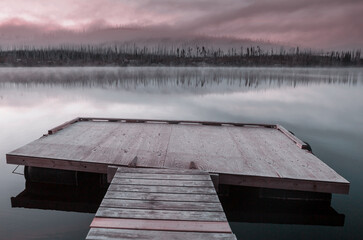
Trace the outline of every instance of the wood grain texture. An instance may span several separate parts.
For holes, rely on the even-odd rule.
[[[187,174],[166,174],[168,173],[160,174],[151,174],[145,173],[136,175],[133,173],[126,173],[126,172],[116,176],[116,178],[123,179],[149,179],[162,180],[166,179],[171,180],[189,180],[193,179],[193,181],[206,181],[210,180],[210,176],[206,174],[191,175]]]
[[[179,193],[175,194],[171,193],[154,193],[132,192],[123,192],[108,190],[105,196],[105,199],[125,199],[144,200],[167,201],[181,201],[188,202],[186,201],[195,202],[220,203],[217,195],[211,194],[208,195],[204,194],[187,194]]]
[[[97,163],[87,163],[83,162],[66,160],[32,157],[13,155],[7,154],[7,163],[12,164],[37,167],[55,169],[68,170],[86,172],[90,172],[106,174],[107,172],[107,166],[103,164]]]
[[[198,170],[180,169],[174,169],[166,168],[168,169],[152,168],[148,168],[146,172],[145,169],[146,168],[133,168],[119,167],[118,170],[118,172],[125,173],[139,173],[143,175],[139,175],[137,176],[145,176],[142,174],[166,174],[171,175],[169,174],[182,175],[205,175],[209,176],[208,172]],[[121,176],[123,175],[118,175]]]
[[[129,192],[134,192],[155,193],[179,193],[200,194],[215,194],[215,190],[214,187],[181,187],[161,186],[157,186],[135,185],[121,185],[111,184],[109,188],[110,191]]]
[[[201,221],[227,221],[224,212],[190,211],[184,211],[176,210],[178,211],[166,210],[161,210],[139,209],[127,209],[107,207],[100,207],[96,213],[96,217],[122,218],[143,219],[149,219],[172,220],[178,220]]]
[[[128,176],[137,172],[139,168],[164,168],[163,172],[157,173],[167,175],[170,180],[187,179],[183,177],[170,178],[170,175],[194,175],[193,170],[184,170],[189,168],[192,161],[198,169],[205,171],[197,173],[204,176],[207,172],[234,176],[234,182],[244,186],[245,179],[251,176],[259,177],[254,185],[260,187],[267,187],[280,188],[275,184],[271,184],[265,179],[273,179],[279,182],[293,178],[300,187],[285,183],[284,188],[291,187],[291,190],[316,191],[323,189],[327,191],[349,193],[349,182],[315,156],[304,149],[303,142],[291,134],[280,126],[274,126],[235,124],[182,123],[178,121],[174,122],[145,120],[95,119],[80,119],[76,123],[66,124],[62,130],[41,138],[12,152],[7,155],[7,163],[55,168],[60,165],[60,169],[97,172],[97,164],[108,166],[128,166],[133,159],[138,159],[133,163],[137,170],[121,170]],[[99,167],[100,172],[105,173],[105,167]],[[145,179],[153,178],[158,179],[153,176],[145,175]],[[235,181],[236,176],[241,176],[239,181]],[[62,162],[59,164],[52,162],[52,160]],[[148,174],[155,174],[152,169]],[[30,161],[22,161],[25,157]],[[182,172],[177,171],[184,168]]]
[[[176,170],[141,168],[130,168],[120,167],[115,172],[114,177],[91,225],[91,230],[88,236],[89,239],[100,237],[101,238],[117,237],[122,240],[126,232],[115,232],[115,229],[129,230],[135,230],[134,234],[128,231],[126,239],[151,239],[155,238],[160,239],[164,237],[168,239],[178,239],[180,233],[185,237],[198,238],[209,237],[233,237],[232,233],[210,177],[205,172],[198,170]],[[202,233],[214,233],[219,234],[228,233],[228,236],[220,235],[199,235]],[[161,232],[149,232],[150,234],[143,235],[145,231],[154,231],[157,230]],[[94,230],[99,228],[104,229],[101,233]],[[125,174],[131,175],[132,179],[125,178]],[[174,173],[177,179],[170,179]],[[172,235],[171,232],[175,232],[176,236]],[[170,176],[165,178],[162,176]]]
[[[266,178],[258,176],[251,176],[231,175],[227,175],[223,174],[219,176],[219,183],[221,184],[243,186],[259,187],[262,185],[266,188],[293,190],[313,192],[329,193],[348,194],[350,185],[346,183],[317,182],[309,180],[286,179],[282,178]]]
[[[148,221],[137,219],[123,219],[105,218],[101,218],[95,217],[91,224],[91,228],[103,228],[124,229],[147,230],[175,231],[190,232],[202,232],[225,233],[231,233],[231,230],[227,222],[220,222],[198,221],[177,221],[155,220],[148,220]]]
[[[180,180],[160,179],[136,179],[114,178],[112,182],[113,184],[118,185],[130,185],[159,186],[171,186],[192,187],[214,187],[212,182],[210,180],[208,181],[194,181],[193,179],[187,180]]]
[[[294,142],[295,142],[296,145],[302,149],[306,149],[307,148],[307,144],[302,141],[295,136],[290,132],[280,125],[276,125],[276,129],[280,130],[283,133]]]
[[[110,199],[104,198],[100,206],[103,207],[124,208],[135,209],[139,209],[162,210],[170,210],[193,211],[208,211],[223,212],[223,209],[220,203],[195,202],[187,201],[171,201],[149,200],[145,200],[125,199],[119,200],[121,199]]]
[[[203,240],[236,240],[236,238],[233,234],[227,233],[212,233],[190,232],[162,231],[139,230],[121,229],[96,228],[92,228],[85,239],[90,240],[118,240],[122,239],[127,240],[132,240],[136,239],[141,240],[186,240],[186,239],[190,240],[194,239]]]
[[[75,118],[75,119],[68,121],[56,127],[49,130],[48,129],[48,134],[53,134],[65,128],[74,123],[78,122],[80,120],[79,118]]]

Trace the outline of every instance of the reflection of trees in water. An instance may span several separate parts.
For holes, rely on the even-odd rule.
[[[155,90],[155,92],[176,92],[186,90],[193,92],[211,92],[224,90],[233,91],[274,88],[279,87],[294,87],[302,85],[319,84],[344,84],[355,85],[362,80],[362,71],[358,69],[321,69],[287,68],[206,68],[150,67],[143,67],[139,68],[131,67],[126,68],[18,68],[5,68],[0,70],[0,87],[5,88],[17,87],[26,88],[32,88],[40,86],[70,88],[99,88],[120,89],[132,91],[139,90]]]

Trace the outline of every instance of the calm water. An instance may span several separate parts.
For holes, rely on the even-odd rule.
[[[363,193],[363,69],[321,69],[277,68],[0,68],[0,239],[84,239],[94,214],[49,210],[43,210],[24,208],[12,208],[10,198],[16,196],[25,189],[25,181],[22,175],[12,174],[14,166],[5,164],[5,154],[39,137],[49,129],[77,116],[92,116],[134,118],[227,121],[281,124],[301,139],[308,142],[317,156],[351,182],[350,195],[333,195],[331,206],[337,212],[345,215],[344,226],[331,226],[265,223],[231,222],[231,226],[238,239],[362,239]]]

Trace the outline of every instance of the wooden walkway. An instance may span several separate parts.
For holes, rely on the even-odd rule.
[[[41,138],[7,154],[7,162],[11,164],[80,171],[106,173],[109,166],[127,166],[157,168],[186,169],[195,168],[219,175],[219,184],[235,185],[303,191],[347,194],[349,190],[349,182],[307,150],[307,145],[279,125],[177,121],[118,119],[78,118],[50,130],[48,134]]]
[[[91,229],[86,239],[91,240],[100,239],[104,240],[119,239],[162,239],[178,239],[182,240],[189,239],[216,239],[231,240],[236,239],[230,228],[210,177],[208,173],[197,170],[144,169],[140,168],[118,168],[115,175],[91,225]]]

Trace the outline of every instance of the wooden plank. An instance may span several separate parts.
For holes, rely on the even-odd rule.
[[[272,128],[276,127],[276,125],[270,124],[262,124],[248,123],[226,122],[203,121],[197,121],[175,120],[168,120],[146,119],[139,119],[117,118],[95,118],[79,117],[80,121],[110,121],[115,122],[138,123],[155,123],[160,124],[158,123],[177,124],[197,124],[214,126],[229,125],[244,127],[243,126],[259,127]]]
[[[124,192],[114,191],[108,190],[105,196],[105,199],[127,199],[144,200],[167,201],[181,201],[188,202],[186,201],[195,202],[220,203],[217,195],[215,194],[211,194],[207,195],[203,194],[186,194],[180,193],[176,194],[166,193],[153,193],[131,192]]]
[[[225,218],[224,212],[211,212],[203,211],[205,212],[197,211],[183,211],[161,210],[135,209],[109,208],[111,207],[100,207],[96,213],[96,217],[124,218],[143,219],[148,219],[171,220],[179,220],[202,221],[227,221],[226,216]]]
[[[48,129],[48,134],[53,134],[65,128],[74,123],[78,122],[80,120],[79,118],[75,118],[75,119],[68,121],[56,127],[49,130]]]
[[[112,184],[119,185],[140,185],[147,186],[151,185],[156,186],[172,186],[193,187],[214,187],[213,183],[209,180],[210,181],[203,181],[183,180],[165,180],[156,179],[158,180],[152,179],[136,179],[114,178],[112,182]]]
[[[220,203],[193,202],[173,201],[148,200],[143,200],[125,199],[119,200],[121,199],[110,199],[104,198],[100,206],[103,207],[121,208],[138,209],[162,210],[170,210],[193,211],[216,211],[223,212],[223,209]]]
[[[56,169],[88,172],[107,174],[107,166],[103,164],[99,163],[88,163],[76,161],[57,159],[40,158],[34,157],[20,156],[7,154],[6,156],[8,164],[12,164],[28,166],[47,168]]]
[[[134,173],[157,174],[168,174],[168,175],[172,174],[183,175],[181,174],[192,175],[209,175],[208,172],[204,172],[199,170],[179,169],[173,169],[167,168],[163,169],[157,168],[131,168],[119,167],[118,172],[123,173]]]
[[[215,194],[215,190],[214,187],[181,187],[159,186],[152,186],[130,185],[111,185],[109,188],[110,191],[134,192],[155,193],[186,193],[193,194],[191,193],[200,194]]]
[[[106,173],[107,166],[127,166],[136,156],[138,170],[123,170],[130,175],[137,172],[143,172],[140,167],[149,168],[170,168],[157,173],[152,171],[143,174],[188,175],[202,175],[208,172],[227,175],[257,176],[264,180],[255,182],[256,187],[279,188],[280,185],[275,183],[287,180],[284,189],[296,190],[296,186],[290,183],[288,179],[294,179],[298,189],[305,191],[327,191],[349,193],[349,182],[308,151],[296,147],[296,143],[302,144],[301,140],[291,136],[282,127],[276,126],[272,128],[268,127],[243,125],[243,127],[231,124],[227,125],[222,123],[218,126],[211,124],[171,121],[179,124],[168,124],[144,120],[136,121],[116,121],[112,120],[79,121],[67,126],[63,130],[41,138],[8,154],[7,163],[49,168]],[[190,162],[194,162],[197,167],[207,172],[196,173],[191,170],[178,171],[178,169],[189,169]],[[265,180],[269,180],[274,177],[274,184]],[[153,178],[149,175],[145,175],[144,179]],[[233,181],[244,185],[243,181]],[[305,181],[312,181],[307,185]]]
[[[188,180],[180,179],[173,180],[167,179],[148,179],[140,178],[140,176],[154,177],[171,176],[170,171],[149,169],[119,168],[116,172],[107,193],[102,202],[91,225],[91,229],[95,228],[120,229],[144,231],[152,231],[159,230],[163,232],[173,231],[177,233],[201,233],[205,232],[222,233],[229,233],[233,236],[222,207],[214,188],[211,178],[207,175],[197,174],[202,171],[194,170],[193,175],[189,173],[183,176],[188,176]],[[126,174],[122,171],[131,171],[134,178],[127,179],[118,177]],[[208,176],[209,180],[203,180],[193,181],[193,177],[198,178]],[[158,171],[165,173],[158,175]],[[180,177],[184,174],[176,174]],[[186,173],[183,169],[179,171]],[[103,234],[108,234],[104,230]],[[158,239],[162,239],[159,234]],[[149,170],[154,173],[148,173]],[[114,192],[115,189],[120,192]],[[176,173],[174,169],[172,172]]]
[[[236,161],[235,172],[243,173],[243,175],[260,175],[270,177],[280,177],[276,170],[273,167],[266,159],[270,159],[272,154],[269,150],[270,145],[266,144],[266,139],[261,138],[260,131],[264,133],[263,137],[264,136],[277,130],[271,129],[264,129],[242,128],[235,128],[227,127],[226,130],[238,152],[239,157],[239,161]]]
[[[283,178],[276,178],[256,176],[236,175],[220,174],[219,180],[220,184],[233,185],[244,186],[259,187],[264,186],[264,188],[270,188],[290,190],[307,191],[314,192],[331,193],[348,194],[350,183],[330,182],[323,182],[308,180],[291,179]]]
[[[280,125],[276,125],[276,129],[278,129],[280,131],[293,141],[296,145],[302,149],[306,149],[307,148],[307,144],[302,141],[292,134],[290,132]]]
[[[95,217],[90,226],[92,228],[103,228],[124,229],[147,230],[175,231],[190,232],[202,232],[225,233],[231,233],[231,230],[229,226],[228,222],[222,222],[200,221],[171,221],[161,220],[127,219],[103,218]]]
[[[165,162],[166,167],[171,168],[188,169],[190,166],[190,162],[193,161],[198,168],[210,172],[233,172],[238,170],[237,166],[238,161],[240,161],[240,155],[238,150],[234,144],[224,126],[219,127],[209,126],[203,126],[193,125],[189,126],[181,125],[174,125],[171,135]]]
[[[135,175],[134,173],[121,173],[123,174],[119,174],[114,178],[127,179],[151,179],[160,180],[164,179],[171,180],[185,180],[202,181],[206,181],[210,180],[210,176],[205,174],[201,175],[197,174],[192,175],[184,174],[157,174],[153,173],[153,174],[144,173]]]
[[[260,138],[266,137],[265,143],[269,146],[267,151],[265,151],[265,159],[269,159],[269,163],[278,174],[280,178],[306,180],[316,181],[317,183],[324,182],[334,182],[347,183],[347,181],[315,156],[306,150],[296,149],[296,145],[289,140],[285,135],[278,131],[269,132],[269,135],[259,133]]]
[[[164,164],[165,156],[167,149],[171,127],[167,125],[157,124],[143,124],[143,125],[132,123],[100,122],[95,125],[106,125],[118,126],[115,130],[109,132],[109,136],[105,139],[95,146],[95,150],[83,160],[88,161],[100,161],[114,165],[122,165],[127,166],[135,159],[137,159],[136,166],[145,167],[162,167]],[[93,124],[91,122],[86,124]]]
[[[123,229],[96,228],[95,228],[91,228],[91,229],[86,238],[88,240],[117,240],[121,239],[128,240],[132,240],[136,239],[141,240],[185,240],[187,239],[192,240],[196,239],[201,240],[236,240],[236,238],[233,234],[227,233],[212,233],[190,232],[162,231],[139,230]]]

